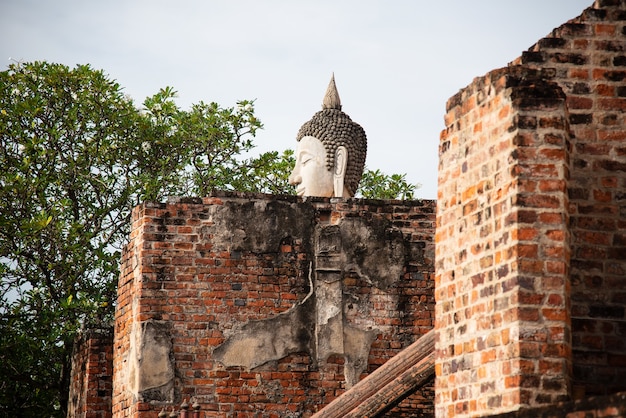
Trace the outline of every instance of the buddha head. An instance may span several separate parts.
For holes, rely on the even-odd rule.
[[[296,164],[289,178],[290,184],[295,185],[298,196],[344,197],[352,197],[358,187],[364,168],[367,145],[366,135],[362,127],[351,120],[349,116],[341,111],[341,104],[333,76],[330,82],[320,111],[301,127],[297,135]]]

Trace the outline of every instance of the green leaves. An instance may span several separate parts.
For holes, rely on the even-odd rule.
[[[234,190],[246,182],[242,180],[246,175],[246,170],[254,165],[253,160],[240,157],[254,147],[252,139],[257,131],[263,126],[254,115],[254,105],[252,101],[240,101],[235,108],[224,108],[215,103],[207,103],[201,102],[193,105],[189,111],[184,111],[175,104],[176,91],[168,87],[144,101],[144,119],[140,122],[142,142],[137,146],[137,170],[133,173],[143,188],[139,198],[149,200],[159,200],[168,195],[207,195],[213,189]]]
[[[0,368],[0,381],[14,382],[3,395],[0,412],[19,405],[24,393],[38,393],[37,399],[29,399],[45,410],[55,404],[60,407],[40,415],[62,416],[66,403],[68,361],[74,335],[81,324],[110,319],[113,311],[97,309],[102,300],[113,303],[113,285],[118,275],[119,248],[127,235],[126,225],[137,187],[128,181],[128,174],[133,165],[133,154],[127,152],[127,146],[138,141],[140,115],[130,100],[124,97],[119,86],[88,66],[77,66],[74,70],[56,63],[13,64],[0,75],[0,167],[0,279],[3,285],[0,289],[0,335],[0,353],[10,358],[13,349],[25,354],[20,359],[8,358],[3,360],[19,362],[20,367]],[[31,376],[25,377],[22,370],[30,370]],[[38,377],[47,375],[45,383]],[[48,377],[48,370],[56,373]]]
[[[383,173],[378,169],[373,171],[366,168],[358,188],[357,194],[365,198],[382,199],[413,199],[415,190],[419,188],[419,184],[411,184],[406,181],[406,174],[396,174],[388,175]]]
[[[191,110],[185,113],[181,119],[180,131],[185,137],[185,148],[189,151],[188,160],[191,170],[189,181],[191,193],[198,195],[207,195],[213,189],[230,190],[240,189],[246,170],[250,168],[252,161],[240,157],[254,147],[252,140],[256,132],[262,125],[254,115],[254,104],[250,101],[240,101],[235,108],[222,108],[216,103],[207,104],[202,102],[193,106]]]
[[[12,367],[0,368],[0,382],[5,382],[0,395],[0,414],[19,414],[19,407],[27,405],[40,416],[63,416],[67,401],[69,361],[74,336],[81,325],[105,324],[112,320],[120,251],[128,236],[130,210],[142,200],[162,200],[169,195],[207,194],[212,189],[252,189],[257,186],[273,158],[245,159],[240,156],[253,148],[253,137],[262,124],[254,115],[254,102],[241,100],[236,107],[224,108],[215,103],[198,103],[186,112],[177,106],[175,89],[167,87],[145,100],[140,110],[122,92],[121,87],[102,72],[82,64],[71,69],[64,65],[35,62],[10,65],[8,70],[0,73],[0,244],[0,361]]]
[[[21,231],[25,234],[30,235],[38,233],[49,225],[52,220],[52,216],[47,214],[43,209],[38,213],[34,214],[33,219],[24,219],[21,225]]]
[[[285,150],[281,155],[276,151],[267,152],[249,160],[239,166],[236,180],[232,183],[235,190],[272,194],[295,194],[295,188],[288,183],[288,177],[295,164],[294,152],[291,150]]]

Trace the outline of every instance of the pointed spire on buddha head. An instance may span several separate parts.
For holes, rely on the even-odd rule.
[[[340,97],[335,82],[334,73],[333,73],[325,94],[322,105],[322,109],[332,109],[341,110],[342,106],[341,105]]]

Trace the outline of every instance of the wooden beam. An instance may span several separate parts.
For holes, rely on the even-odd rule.
[[[315,414],[311,418],[341,418],[346,416],[396,379],[406,383],[404,379],[410,379],[410,375],[420,376],[427,372],[427,377],[419,377],[424,381],[431,375],[430,366],[434,370],[434,354],[435,337],[433,329],[392,358],[350,389]],[[395,389],[391,385],[387,390],[393,393]],[[386,400],[383,409],[390,404],[390,400]],[[370,415],[353,415],[361,417]],[[372,408],[366,404],[364,408]]]

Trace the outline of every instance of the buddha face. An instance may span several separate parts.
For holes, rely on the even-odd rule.
[[[333,180],[333,173],[327,169],[325,164],[326,158],[326,150],[322,142],[311,136],[304,136],[298,143],[295,154],[296,162],[295,166],[289,178],[289,183],[296,186],[296,191],[298,196],[308,196],[329,197],[333,196],[334,189]]]

